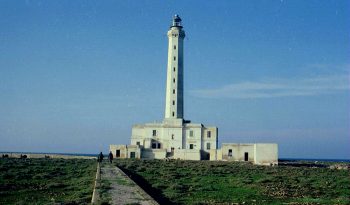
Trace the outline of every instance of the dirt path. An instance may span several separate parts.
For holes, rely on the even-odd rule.
[[[151,205],[158,204],[133,181],[123,172],[119,168],[108,163],[102,163],[101,170],[101,178],[102,184],[109,187],[107,194],[109,200],[108,200],[110,204],[132,204]]]

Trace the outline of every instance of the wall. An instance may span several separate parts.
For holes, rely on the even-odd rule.
[[[196,150],[180,149],[176,149],[178,150],[174,150],[174,154],[173,158],[175,159],[190,160],[201,160],[201,155],[200,150]]]
[[[182,149],[183,147],[182,129],[182,125],[178,125],[172,124],[172,125],[156,123],[150,123],[148,124],[133,126],[132,131],[131,144],[136,145],[138,141],[143,147],[144,148],[152,148],[151,139],[156,140],[156,141],[161,143],[161,148],[163,149],[167,149],[168,152],[171,152],[171,148],[178,149]],[[153,130],[156,130],[156,136],[153,136]]]
[[[139,147],[135,145],[110,145],[110,150],[112,153],[114,158],[130,158],[130,154],[131,152],[135,152],[135,158],[141,158],[141,151]],[[119,150],[120,150],[120,157],[117,157],[116,155],[116,151]]]
[[[127,154],[128,158],[131,158],[131,152],[135,152],[135,158],[140,159],[141,157],[141,149],[136,145],[129,145],[125,148],[127,148]]]
[[[224,143],[221,149],[216,150],[214,149],[210,150],[210,160],[214,160],[237,161],[244,161],[244,152],[248,152],[249,157],[248,161],[260,165],[278,165],[278,145],[271,143],[246,144]],[[228,156],[228,150],[232,148],[232,157]]]
[[[141,158],[144,159],[165,159],[166,157],[166,149],[142,149]]]
[[[190,145],[193,144],[193,149],[198,150],[200,150],[202,146],[202,140],[201,142],[202,136],[202,125],[200,124],[195,124],[191,123],[189,124],[185,124],[184,131],[183,133],[185,141],[185,145],[184,149],[190,149]],[[192,130],[193,134],[192,137],[190,134]]]
[[[255,144],[255,158],[254,160],[256,164],[267,165],[277,165],[278,163],[278,145],[276,144],[266,144],[258,143],[260,144]]]
[[[134,125],[132,129],[131,144],[136,145],[138,141],[143,148],[151,148],[150,138],[157,141],[161,143],[161,149],[167,149],[168,152],[171,152],[171,148],[178,149],[190,149],[190,144],[193,144],[193,149],[201,149],[209,153],[209,151],[207,148],[207,143],[210,143],[210,149],[217,147],[217,127],[210,127],[206,128],[201,124],[188,123],[184,124],[177,122],[177,120],[171,120],[167,119],[164,123],[149,123],[141,125]],[[206,137],[209,130],[212,133],[210,138]],[[153,136],[153,130],[156,130],[156,136]],[[190,131],[193,131],[193,136],[190,136]]]
[[[254,162],[254,153],[255,155],[254,148],[254,144],[240,144],[228,143],[224,143],[226,144],[222,144],[222,149],[221,147],[222,153],[222,158],[223,160],[232,161],[244,161],[244,158],[245,152],[248,152],[248,161],[253,162]],[[232,149],[232,156],[228,156],[228,153],[229,149]]]
[[[128,155],[127,154],[126,145],[110,145],[110,147],[109,151],[112,152],[114,158],[117,158],[116,154],[116,150],[120,150],[120,157],[118,158],[127,158]]]
[[[144,127],[143,125],[134,125],[132,128],[131,141],[131,145],[136,145],[138,141],[142,147],[149,148],[148,146],[151,146],[144,141],[145,140],[145,136]]]
[[[202,145],[201,149],[209,153],[211,148],[212,149],[217,149],[217,140],[218,142],[217,133],[217,128],[215,127],[203,127],[202,134]],[[208,149],[207,148],[207,143],[210,143],[210,149]],[[208,135],[208,131],[210,131],[210,138]]]
[[[210,152],[210,159],[211,161],[222,160],[222,150],[220,149],[211,149]]]

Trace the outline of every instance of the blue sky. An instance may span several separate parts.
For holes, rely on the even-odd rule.
[[[95,153],[108,150],[108,144],[129,144],[132,124],[163,120],[164,111],[167,50],[167,33],[173,14],[180,14],[186,32],[185,47],[185,118],[208,125],[218,125],[220,142],[278,142],[280,157],[313,158],[350,158],[350,109],[349,80],[350,58],[350,1],[214,1],[125,1],[0,1],[0,151],[72,152],[77,153]]]

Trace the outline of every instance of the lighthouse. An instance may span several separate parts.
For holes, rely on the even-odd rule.
[[[183,29],[182,20],[179,15],[174,15],[172,19],[170,27],[167,32],[168,40],[167,66],[165,90],[166,89],[164,118],[162,122],[155,122],[140,124],[133,124],[131,134],[131,145],[111,145],[110,149],[116,158],[131,158],[154,159],[163,159],[168,158],[193,160],[210,159],[210,150],[216,150],[218,147],[218,129],[214,126],[205,126],[201,123],[194,123],[189,120],[184,120],[184,44],[185,32]]]
[[[181,18],[177,15],[172,18],[172,22],[167,33],[168,39],[168,56],[166,82],[166,91],[165,114],[163,122],[155,122],[140,124],[135,124],[132,126],[131,141],[131,145],[110,145],[110,150],[116,158],[162,159],[204,160],[246,161],[258,164],[274,165],[278,163],[278,145],[271,143],[258,144],[244,143],[223,143],[221,149],[218,149],[218,128],[215,126],[206,126],[201,123],[194,123],[189,120],[184,120],[184,99],[183,95],[184,89],[184,44],[185,32],[183,29]]]
[[[166,90],[165,113],[165,120],[178,119],[183,119],[184,113],[184,102],[183,93],[184,89],[183,76],[184,63],[183,62],[184,58],[183,51],[185,32],[182,26],[182,22],[181,18],[177,15],[175,15],[172,20],[172,23],[168,32],[167,31],[168,41],[168,58],[167,67]]]

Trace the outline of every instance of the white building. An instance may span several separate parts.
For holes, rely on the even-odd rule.
[[[175,15],[169,30],[167,33],[168,39],[168,53],[167,74],[166,89],[165,116],[162,123],[155,123],[137,124],[132,127],[131,145],[110,145],[110,150],[116,158],[134,158],[157,159],[172,158],[176,159],[193,160],[211,159],[212,160],[229,160],[223,156],[225,151],[218,150],[218,131],[217,127],[207,127],[202,124],[196,123],[192,123],[188,120],[184,120],[184,105],[183,90],[184,92],[183,79],[184,67],[183,60],[184,56],[183,53],[185,33],[181,24],[181,18],[177,15]],[[277,144],[272,144],[276,149],[275,155],[274,162],[277,161]],[[254,147],[252,152],[252,156],[258,153]],[[251,161],[255,163],[257,161],[248,159],[244,161]],[[269,146],[268,144],[262,144],[258,146]],[[246,159],[237,157],[236,159]],[[256,148],[257,145],[251,144]]]
[[[244,161],[251,162],[255,164],[264,165],[278,165],[278,145],[273,143],[260,143],[256,144],[244,143],[223,143],[220,149],[214,150],[214,149],[210,151],[210,160],[238,161]]]

